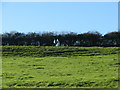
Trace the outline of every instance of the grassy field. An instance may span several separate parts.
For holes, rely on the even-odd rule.
[[[3,80],[3,88],[118,88],[118,83],[120,80],[118,77],[118,68],[120,64],[118,61],[118,54],[120,50],[119,48],[115,47],[50,47],[30,46],[3,46],[2,68],[3,68],[2,76]]]

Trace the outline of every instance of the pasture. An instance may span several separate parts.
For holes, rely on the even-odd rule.
[[[3,49],[2,66],[3,71],[1,77],[2,75],[2,80],[3,88],[118,88],[118,84],[120,80],[118,76],[118,68],[120,64],[118,60],[118,54],[120,50],[118,47],[55,47],[49,46],[51,47],[45,46],[46,47],[40,46],[3,46],[2,49]]]

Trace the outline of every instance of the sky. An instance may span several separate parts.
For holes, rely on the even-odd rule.
[[[68,33],[66,32],[84,33],[90,31],[97,31],[104,35],[105,34],[109,32],[116,31],[118,31],[118,3],[116,2],[3,2],[2,5],[2,33],[14,31],[25,33],[31,32],[35,32],[37,33],[42,32],[40,33],[47,32],[61,32]]]

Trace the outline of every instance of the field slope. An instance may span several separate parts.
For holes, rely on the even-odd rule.
[[[120,80],[118,77],[118,68],[120,64],[118,61],[118,54],[120,50],[119,48],[115,47],[50,47],[30,46],[3,46],[3,52],[2,63],[3,71],[1,77],[2,75],[3,81],[3,88],[118,88],[118,83]]]

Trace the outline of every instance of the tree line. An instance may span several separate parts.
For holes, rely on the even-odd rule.
[[[119,48],[120,44],[120,32],[110,32],[104,35],[103,35],[96,31],[92,32],[89,31],[89,32],[78,34],[73,32],[58,34],[53,32],[37,33],[33,32],[25,34],[25,33],[16,32],[12,32],[0,34],[0,36],[2,39],[2,44],[0,45],[8,45],[29,46],[31,45],[36,46],[55,46],[54,40],[56,40],[56,39],[60,41],[60,45],[61,44],[65,46],[118,46]]]

